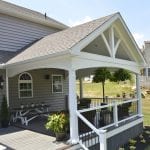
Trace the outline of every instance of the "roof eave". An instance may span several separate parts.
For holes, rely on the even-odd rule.
[[[50,19],[45,19],[45,20],[34,16],[26,15],[28,14],[23,14],[9,10],[0,8],[0,13],[10,16],[18,18],[29,21],[37,23],[43,25],[59,29],[61,30],[69,28],[68,27],[68,26],[58,22],[58,24],[56,20],[53,21],[55,22],[50,21]],[[44,18],[44,15],[43,16]]]
[[[8,61],[5,65],[7,67],[9,67],[23,64],[27,63],[31,63],[36,61],[43,60],[49,58],[51,58],[52,56],[52,58],[64,55],[72,55],[69,50],[66,50],[58,53],[54,53],[49,55],[46,55],[34,58],[25,60],[12,63]]]

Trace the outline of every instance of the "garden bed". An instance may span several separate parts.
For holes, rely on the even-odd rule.
[[[141,134],[137,137],[133,139],[130,139],[128,143],[119,148],[119,150],[150,150],[150,126],[146,126],[145,128],[144,126],[143,133]]]

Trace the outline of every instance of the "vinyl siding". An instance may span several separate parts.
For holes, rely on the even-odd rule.
[[[16,77],[9,78],[9,86],[10,102],[10,106],[11,108],[20,106],[20,104],[27,104],[44,102],[51,105],[51,111],[57,111],[64,110],[65,108],[65,96],[68,95],[68,79],[64,77],[65,73],[65,71],[64,70],[50,69],[42,69],[38,70],[33,70],[28,72],[32,75],[33,81],[33,98],[20,98],[19,100],[18,85],[18,76],[20,75],[14,76]],[[62,74],[63,76],[63,93],[59,93],[57,94],[52,93],[52,74]],[[49,75],[50,78],[49,79],[45,79],[45,75]]]
[[[6,82],[5,84],[6,79],[6,75],[5,72],[6,74],[5,70],[0,70],[0,76],[3,76],[4,82],[4,84],[3,89],[0,89],[0,105],[1,107],[2,98],[3,100],[3,95],[6,95]]]
[[[48,27],[38,24],[23,20],[8,16],[1,14],[0,15],[0,50],[9,51],[16,51],[22,48],[32,42],[45,36],[49,34],[56,33],[54,32],[60,31],[57,29]]]

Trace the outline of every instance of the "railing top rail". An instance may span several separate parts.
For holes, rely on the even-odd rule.
[[[89,127],[95,132],[99,135],[99,130],[90,122],[81,114],[80,113],[79,111],[76,111],[77,116]]]
[[[125,104],[127,103],[134,102],[135,102],[139,99],[129,99],[131,100],[127,100],[122,102],[118,102],[117,105]]]
[[[122,100],[128,100],[130,98],[117,97],[112,98],[110,97],[105,97],[104,99],[106,99],[111,100],[116,99],[119,100],[117,99]],[[84,97],[86,100],[86,98],[89,99],[94,99],[92,100],[96,99],[95,100],[99,99],[103,100],[103,99],[102,97],[98,98],[99,97]]]
[[[116,101],[111,101],[113,102],[106,105],[98,106],[96,106],[91,108],[81,109],[83,110],[78,110],[80,113],[87,112],[100,109],[114,106],[116,104],[114,102]],[[129,99],[131,100],[127,100],[120,102],[116,102],[117,106],[118,105],[124,104],[132,102],[135,102],[139,99]]]
[[[80,110],[77,110],[81,113],[95,110],[109,107],[114,106],[114,105],[115,104],[111,103],[106,105],[93,107],[92,108],[88,108]]]

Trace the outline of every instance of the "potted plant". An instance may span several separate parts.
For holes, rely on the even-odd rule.
[[[48,121],[45,126],[47,128],[45,129],[51,130],[55,133],[56,137],[56,141],[60,141],[64,140],[64,139],[66,136],[67,129],[69,121],[68,116],[67,114],[61,112],[61,113],[54,114],[49,116],[48,119]]]
[[[6,98],[4,95],[3,98],[1,105],[0,114],[1,127],[5,128],[8,127],[9,123],[9,117],[10,119],[9,112]]]

